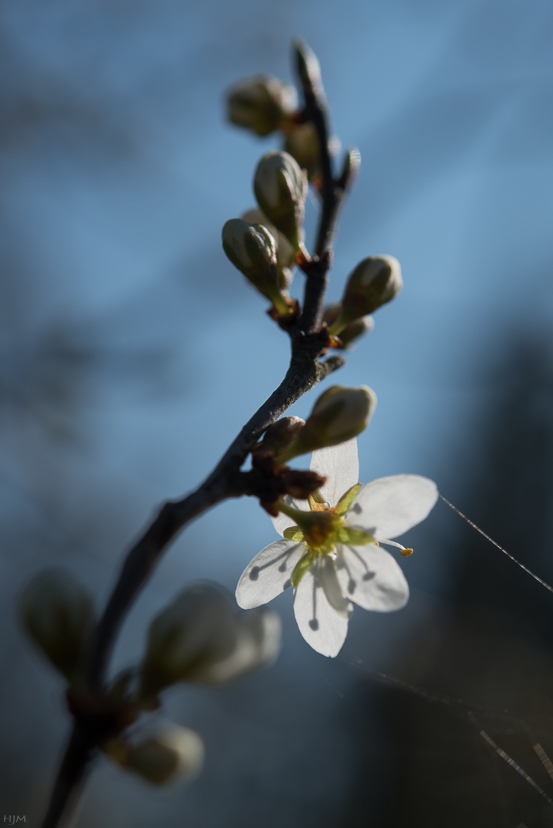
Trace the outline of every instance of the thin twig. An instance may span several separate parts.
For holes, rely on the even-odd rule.
[[[320,79],[310,68],[305,71],[298,67],[305,97],[305,117],[315,125],[320,144],[320,154],[323,173],[322,206],[313,265],[307,274],[302,313],[296,326],[291,330],[292,352],[289,368],[281,384],[245,425],[211,474],[196,490],[181,500],[165,503],[154,520],[127,554],[116,583],[96,628],[91,646],[86,673],[88,685],[93,691],[101,691],[104,684],[110,656],[119,631],[132,604],[152,573],[166,548],[186,524],[222,500],[244,494],[244,485],[240,469],[250,451],[263,432],[306,392],[345,362],[342,356],[334,356],[320,363],[327,340],[326,332],[321,330],[324,301],[331,259],[331,247],[339,210],[347,187],[341,179],[337,182],[333,179],[329,149],[328,113]],[[100,738],[91,731],[90,723],[81,721],[76,715],[70,738],[60,766],[42,828],[58,828],[64,820],[69,820],[79,796],[87,769],[98,748]]]

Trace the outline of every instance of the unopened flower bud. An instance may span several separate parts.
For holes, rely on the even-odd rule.
[[[339,183],[346,190],[350,190],[358,175],[361,162],[361,156],[359,150],[354,147],[347,149],[341,174],[339,178]]]
[[[376,405],[376,395],[369,387],[349,388],[337,385],[330,388],[320,396],[304,426],[298,433],[295,441],[286,452],[277,459],[281,462],[285,462],[293,457],[318,449],[337,445],[358,435],[367,425]]]
[[[170,723],[156,723],[146,735],[141,735],[111,741],[105,745],[104,752],[120,766],[137,774],[152,784],[161,785],[185,779],[189,780],[198,776],[203,765],[205,751],[202,739],[195,731]]]
[[[299,166],[293,157],[285,152],[272,151],[263,156],[259,162],[254,177],[254,190],[259,206],[272,223],[283,233],[296,251],[303,250],[302,239],[302,231],[306,199],[308,190],[307,175]]]
[[[287,134],[284,147],[285,151],[295,158],[302,169],[306,170],[309,180],[320,176],[320,156],[319,143],[316,130],[314,126],[310,121],[303,124],[300,124]]]
[[[292,278],[292,270],[296,263],[296,254],[294,249],[285,236],[271,223],[260,208],[253,208],[242,214],[241,218],[248,223],[263,225],[268,230],[275,240],[277,251],[277,267],[279,274],[279,282],[281,289],[286,289],[290,285]],[[303,229],[301,239],[303,242]]]
[[[237,613],[224,595],[213,587],[203,585],[186,589],[153,620],[149,631],[146,652],[141,668],[141,692],[144,697],[155,694],[174,683],[181,681],[191,681],[207,684],[225,683],[275,659],[280,647],[280,619],[275,613],[268,611]]]
[[[297,39],[292,42],[292,52],[295,59],[297,71],[303,86],[313,91],[319,95],[323,93],[320,66],[319,62],[315,54],[305,41]]]
[[[68,680],[72,679],[79,665],[86,637],[93,621],[94,614],[92,597],[89,593],[71,573],[63,570],[52,569],[39,574],[28,584],[21,598],[20,611],[23,624],[27,632],[56,669],[64,675]]]
[[[400,264],[393,256],[382,256],[367,257],[356,267],[349,277],[342,301],[342,307],[340,318],[330,328],[331,334],[339,334],[345,325],[354,320],[371,313],[384,304],[392,300],[400,291],[403,285]]]
[[[294,113],[297,108],[297,96],[296,91],[293,87],[273,76],[262,74],[258,74],[239,81],[230,88],[228,96],[228,118],[230,122],[249,129],[261,136],[267,135],[274,131]]]
[[[362,335],[371,331],[374,326],[374,319],[370,314],[348,323],[340,332],[339,337],[344,348],[348,348],[354,341]],[[324,320],[330,329],[339,318],[341,310],[341,305],[337,303],[327,307],[324,314]]]
[[[263,438],[263,445],[276,455],[280,454],[288,448],[296,438],[297,432],[305,425],[305,421],[301,418],[296,416],[286,416],[273,423],[266,431]]]
[[[228,258],[244,275],[252,285],[275,305],[280,314],[286,315],[289,311],[288,303],[281,290],[277,264],[276,242],[273,236],[265,226],[258,224],[251,224],[241,219],[231,219],[225,223],[222,233],[223,248]]]

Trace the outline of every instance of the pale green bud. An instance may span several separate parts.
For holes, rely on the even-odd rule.
[[[307,175],[299,166],[292,156],[284,152],[271,151],[262,157],[258,164],[254,178],[254,190],[259,206],[272,223],[283,233],[296,251],[302,250],[301,232],[304,220],[305,202],[308,190]]]
[[[270,231],[264,226],[260,224],[251,224],[241,219],[231,219],[225,223],[222,232],[222,240],[223,248],[228,258],[243,274],[254,287],[274,304],[281,314],[287,314],[289,309],[280,287],[280,279],[277,266],[277,253],[276,242]]]
[[[306,170],[309,180],[321,175],[320,165],[320,154],[318,136],[314,125],[310,121],[303,124],[300,124],[287,134],[284,147],[284,150],[294,157],[302,169]]]
[[[147,697],[178,681],[191,681],[207,684],[227,683],[273,660],[280,649],[280,617],[271,611],[261,610],[237,613],[226,597],[214,587],[203,585],[186,589],[153,620],[149,631],[146,652],[141,668],[142,695]]]
[[[392,300],[400,291],[403,285],[400,264],[393,256],[382,256],[366,257],[349,276],[342,301],[342,311],[339,319],[330,329],[331,334],[338,334],[347,323],[371,313],[384,304]]]
[[[370,315],[359,318],[345,325],[341,330],[339,336],[344,348],[348,348],[354,341],[362,335],[371,331],[374,326],[374,318]],[[330,329],[339,318],[341,311],[341,306],[338,302],[327,307],[324,314],[324,320]]]
[[[297,110],[297,96],[296,91],[293,87],[273,76],[262,74],[258,74],[239,81],[230,88],[228,95],[227,108],[229,121],[239,126],[250,129],[262,137],[274,131]]]
[[[23,593],[20,604],[21,619],[28,634],[38,646],[56,669],[69,680],[73,678],[80,662],[86,638],[90,630],[94,617],[93,600],[91,595],[70,572],[59,569],[52,569],[40,573],[28,584]]]
[[[276,242],[269,230],[260,224],[251,224],[241,219],[231,219],[225,223],[222,232],[222,240],[224,251],[232,263],[251,281],[258,286],[257,282],[267,278],[267,273],[273,273],[276,266]]]
[[[368,387],[350,388],[337,385],[328,389],[319,397],[303,430],[299,432],[299,442],[309,445],[310,450],[336,445],[346,441],[356,436],[365,429],[376,405],[376,394]]]
[[[337,385],[328,389],[317,400],[312,411],[303,428],[297,432],[297,437],[291,447],[277,458],[281,462],[285,462],[293,457],[315,450],[340,444],[356,436],[365,429],[376,405],[377,400],[374,391],[368,387],[350,388]]]
[[[113,740],[105,745],[104,752],[120,766],[135,773],[152,784],[162,785],[186,779],[190,780],[198,776],[202,769],[205,751],[203,741],[195,731],[170,723],[156,723],[145,736],[136,735],[123,739]]]
[[[285,236],[271,223],[260,208],[252,208],[242,214],[241,218],[248,223],[263,225],[271,234],[275,241],[277,249],[277,267],[279,274],[279,281],[281,289],[286,289],[290,284],[292,276],[292,269],[296,263],[296,252]],[[303,243],[303,229],[301,235],[301,240]]]

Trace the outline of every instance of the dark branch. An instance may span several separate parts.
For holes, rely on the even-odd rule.
[[[56,828],[62,824],[69,825],[80,797],[88,767],[97,747],[97,743],[92,740],[87,732],[79,723],[75,721],[58,773],[45,817],[41,828]]]
[[[305,43],[299,41],[294,44],[297,71],[304,94],[305,104],[302,119],[313,123],[318,138],[322,180],[320,188],[322,207],[312,262],[307,262],[303,268],[307,276],[303,310],[299,325],[304,332],[310,333],[320,329],[324,310],[324,302],[328,281],[328,273],[332,265],[332,247],[339,213],[346,192],[358,167],[358,152],[354,162],[348,165],[348,160],[353,158],[352,152],[348,153],[344,170],[339,179],[335,180],[333,173],[330,146],[331,132],[330,128],[328,106],[322,82],[319,64],[315,55]]]
[[[281,384],[245,425],[209,477],[193,492],[181,500],[165,503],[154,520],[127,554],[116,583],[95,631],[90,651],[86,675],[89,687],[100,692],[104,685],[109,659],[120,628],[131,606],[157,565],[164,551],[186,524],[222,500],[243,495],[245,491],[244,476],[239,472],[248,454],[266,429],[274,422],[300,397],[345,362],[342,356],[333,356],[323,362],[318,361],[328,345],[326,330],[321,328],[328,275],[332,259],[331,249],[339,210],[347,187],[347,177],[344,171],[339,181],[334,181],[329,148],[329,133],[327,107],[316,59],[304,46],[297,48],[298,70],[305,97],[305,120],[313,121],[318,135],[323,178],[321,190],[322,206],[314,257],[304,268],[307,276],[304,295],[303,312],[291,333],[292,351],[290,366]],[[57,828],[68,815],[77,799],[89,764],[101,741],[89,724],[75,715],[74,726],[58,774],[42,828]]]
[[[129,608],[156,566],[161,555],[180,530],[194,518],[222,500],[244,494],[243,483],[239,475],[239,471],[248,454],[263,432],[285,412],[288,407],[328,374],[341,366],[345,361],[341,356],[332,357],[323,364],[305,355],[307,342],[299,342],[284,381],[246,424],[213,471],[200,487],[182,500],[166,503],[150,526],[129,552],[103,615],[98,624],[90,657],[88,679],[91,686],[97,688],[102,684],[108,660],[119,629]]]

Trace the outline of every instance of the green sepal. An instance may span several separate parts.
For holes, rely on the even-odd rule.
[[[325,511],[329,508],[327,504],[319,490],[317,490],[308,496],[308,501],[311,511]]]
[[[345,514],[364,485],[360,482],[351,487],[340,499],[334,510],[337,515],[341,516]]]
[[[349,527],[341,527],[338,531],[338,538],[340,543],[353,546],[365,545],[376,542],[374,537],[367,532],[362,530]]]
[[[317,557],[317,555],[312,552],[307,552],[297,563],[293,571],[291,578],[291,583],[294,588],[297,588],[301,580],[310,567],[313,565]]]
[[[283,533],[283,537],[288,540],[300,542],[303,542],[304,537],[303,532],[298,526],[292,526],[285,529]]]

